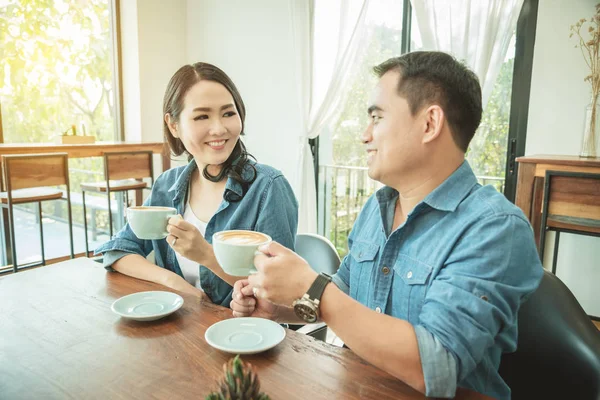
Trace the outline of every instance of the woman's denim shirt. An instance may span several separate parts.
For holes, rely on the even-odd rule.
[[[298,220],[298,204],[291,187],[281,172],[271,167],[257,163],[252,163],[256,171],[256,178],[240,202],[229,202],[224,198],[219,207],[208,223],[205,235],[206,240],[211,244],[213,234],[224,230],[239,229],[257,231],[270,235],[272,239],[293,250]],[[129,254],[138,254],[146,257],[153,249],[156,265],[183,276],[174,251],[164,240],[142,240],[137,238],[128,224],[110,240],[95,250],[96,255],[102,253],[104,265],[108,270],[119,259]],[[155,206],[167,206],[176,208],[178,213],[183,215],[187,196],[187,191],[192,173],[197,166],[193,159],[188,165],[166,171],[157,178],[144,205]],[[199,265],[201,287],[214,303],[228,307],[231,300],[232,287],[204,266]],[[234,180],[228,177],[224,194],[230,191],[242,197],[242,186]],[[246,179],[252,176],[251,169],[248,165],[242,174]]]

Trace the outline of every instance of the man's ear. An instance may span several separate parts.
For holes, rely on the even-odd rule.
[[[165,122],[167,125],[171,133],[175,138],[179,138],[178,133],[177,127],[177,123],[168,112],[164,117]]]
[[[444,112],[442,108],[438,105],[430,105],[424,112],[424,116],[425,130],[423,134],[422,142],[423,144],[430,143],[438,138],[446,121]]]

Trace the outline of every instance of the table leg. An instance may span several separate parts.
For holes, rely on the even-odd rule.
[[[520,163],[518,169],[518,176],[515,203],[521,209],[525,215],[531,222],[532,210],[532,202],[534,187],[533,188],[536,164],[528,163]]]
[[[4,245],[3,247],[2,256],[0,260],[3,265],[12,265],[12,250],[10,238],[10,229],[9,222],[8,209],[2,206],[1,220],[2,218],[2,228],[0,231],[0,237],[1,241]]]

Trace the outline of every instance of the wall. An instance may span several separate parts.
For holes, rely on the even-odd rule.
[[[292,73],[294,59],[292,51],[292,34],[290,20],[289,0],[187,0],[187,62],[205,61],[219,66],[232,78],[242,95],[247,109],[245,142],[249,150],[259,162],[268,164],[282,170],[292,185],[295,177],[298,138],[301,134],[298,101]]]
[[[167,7],[163,0],[128,0],[120,2],[122,52],[123,96],[125,139],[129,141],[162,141],[162,99],[169,79],[177,69],[186,63],[186,0],[170,0]],[[160,171],[160,158],[155,156],[155,177]]]
[[[594,13],[597,0],[541,0],[539,5],[533,67],[526,149],[525,154],[559,154],[578,155],[583,128],[584,109],[589,101],[590,93],[589,83],[582,80],[590,72],[578,48],[573,48],[576,43],[574,38],[569,39],[569,27],[582,18],[590,18]],[[562,233],[560,242],[557,274],[575,294],[588,314],[600,316],[600,296],[597,289],[597,283],[600,279],[600,243],[598,238],[566,234]],[[544,266],[551,267],[553,241],[549,240]]]

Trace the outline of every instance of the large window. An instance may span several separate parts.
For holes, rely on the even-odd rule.
[[[410,32],[402,30],[403,11],[410,10],[399,1],[374,0],[371,18],[367,17],[370,34],[369,45],[365,47],[361,68],[349,81],[351,89],[337,117],[329,128],[329,132],[319,140],[319,186],[318,223],[320,233],[330,238],[341,255],[347,254],[347,237],[360,210],[368,198],[380,185],[367,177],[366,154],[359,138],[367,123],[366,110],[370,93],[377,82],[371,67],[389,58],[400,54],[402,42],[410,42],[410,49],[421,48],[419,33],[414,23]],[[483,115],[482,122],[466,156],[481,184],[492,184],[499,192],[504,190],[508,135],[511,107],[511,95],[515,50],[514,37]],[[410,20],[406,27],[411,26]]]
[[[97,141],[119,140],[115,95],[114,44],[113,0],[0,0],[0,111],[1,115],[0,140],[5,143],[44,143],[53,142],[74,125],[77,132],[95,136]],[[69,159],[77,252],[83,249],[82,231],[83,215],[80,205],[80,182],[99,180],[103,175],[102,159]],[[17,209],[17,219],[26,227],[17,231],[17,250],[20,263],[39,258],[38,238],[27,236],[28,224],[36,222],[28,206]],[[49,222],[45,236],[60,235],[64,227],[65,211],[62,204],[44,204],[44,210]],[[68,254],[68,245],[46,246],[47,258]],[[100,216],[96,228],[102,231],[106,218]],[[53,233],[54,226],[61,228]]]

